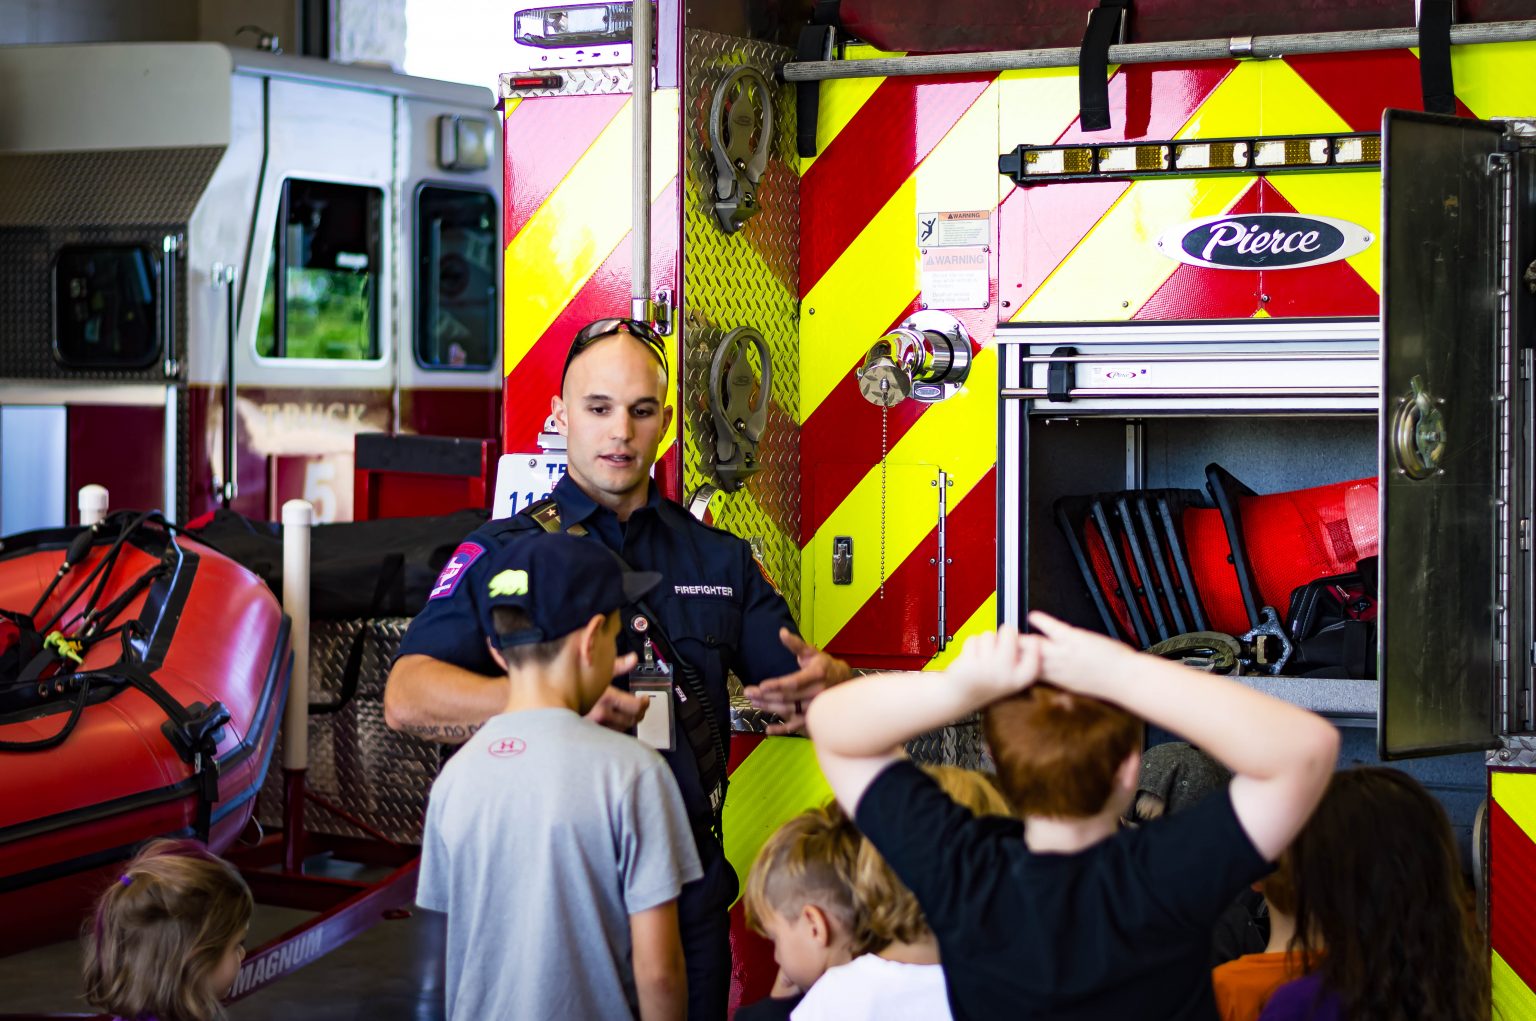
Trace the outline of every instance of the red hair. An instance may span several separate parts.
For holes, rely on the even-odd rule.
[[[1138,718],[1109,703],[1070,693],[1046,683],[1036,683],[1020,694],[990,705],[983,713],[983,730],[996,767],[999,787],[1022,815],[1083,819],[1098,814],[1110,800],[1117,771],[1127,758],[1139,752],[1143,741],[1143,724]]]

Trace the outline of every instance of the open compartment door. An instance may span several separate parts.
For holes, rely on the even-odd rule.
[[[1512,356],[1503,330],[1500,297],[1505,175],[1498,170],[1503,129],[1485,122],[1393,110],[1383,121],[1384,253],[1380,488],[1382,508],[1378,747],[1382,759],[1489,748],[1497,744],[1499,683],[1507,662],[1505,630],[1508,601],[1509,505],[1500,481],[1510,468]]]

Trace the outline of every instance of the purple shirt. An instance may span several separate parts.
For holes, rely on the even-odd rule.
[[[1345,1021],[1342,1007],[1337,995],[1322,990],[1320,975],[1314,973],[1280,986],[1273,994],[1260,1015],[1259,1021]]]

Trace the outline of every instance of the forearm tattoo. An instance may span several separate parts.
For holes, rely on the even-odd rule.
[[[399,728],[404,732],[423,739],[453,744],[465,742],[484,725],[478,723],[469,725],[451,724],[430,724],[406,725]]]

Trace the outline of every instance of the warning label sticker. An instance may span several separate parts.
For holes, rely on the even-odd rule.
[[[926,307],[932,309],[979,309],[989,305],[989,255],[985,246],[921,249],[921,299]]]
[[[974,246],[987,246],[990,242],[991,211],[987,210],[928,212],[919,213],[917,219],[917,244],[920,248]]]

